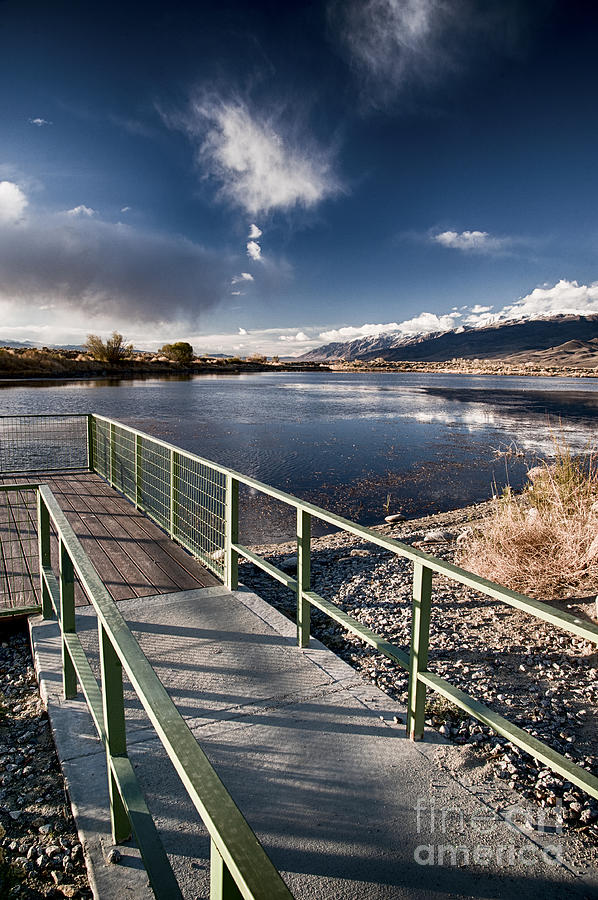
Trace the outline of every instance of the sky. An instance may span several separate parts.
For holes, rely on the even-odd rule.
[[[410,334],[560,312],[598,313],[598,53],[598,10],[594,3],[509,0],[325,0],[318,2],[121,3],[0,1],[0,339],[79,345],[89,332],[106,335],[116,328],[138,347],[152,349],[175,340],[190,340],[197,352],[293,356],[325,343],[387,331]]]

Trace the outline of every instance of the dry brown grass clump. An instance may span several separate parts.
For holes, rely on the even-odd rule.
[[[598,592],[598,460],[593,453],[577,458],[564,443],[557,443],[555,460],[551,465],[546,462],[528,471],[528,486],[521,496],[515,496],[509,488],[496,500],[492,516],[461,545],[458,561],[460,565],[504,586],[540,599],[587,596]]]

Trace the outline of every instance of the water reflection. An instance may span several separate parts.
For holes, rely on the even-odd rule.
[[[508,481],[516,487],[522,483],[526,463],[551,452],[551,428],[564,435],[576,450],[584,450],[593,442],[598,402],[598,382],[592,379],[510,378],[391,374],[263,374],[151,377],[119,382],[109,378],[83,382],[49,382],[3,385],[2,412],[95,412],[116,418],[173,443],[368,524],[382,520],[388,495],[393,508],[401,506],[412,516],[488,498],[494,481],[500,486]],[[283,521],[272,505],[247,497],[245,513],[246,528],[255,539],[275,537]],[[526,452],[527,459],[506,462],[495,453],[515,441]]]

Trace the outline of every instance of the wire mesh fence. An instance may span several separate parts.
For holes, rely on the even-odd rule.
[[[220,577],[224,578],[226,476],[200,459],[122,425],[93,416],[91,426],[92,458],[94,470],[120,491],[141,510]]]
[[[19,610],[26,610],[39,605],[39,565],[37,531],[37,492],[35,487],[14,488],[0,485],[0,615],[13,614]]]
[[[87,415],[16,415],[14,416],[0,416],[0,473],[7,474],[59,471],[83,468],[87,467]]]

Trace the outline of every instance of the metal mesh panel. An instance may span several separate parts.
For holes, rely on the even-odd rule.
[[[224,578],[224,548],[226,497],[226,476],[198,460],[175,454],[174,467],[174,533],[177,538],[221,577]]]
[[[39,601],[39,564],[37,536],[37,500],[35,488],[14,490],[8,490],[0,485],[0,611],[13,611],[38,605]]]
[[[138,484],[139,506],[164,528],[169,531],[171,526],[170,503],[170,453],[166,448],[144,436],[140,441],[140,449],[138,453]]]
[[[119,426],[112,426],[112,440],[113,444],[111,481],[114,486],[134,502],[136,502],[135,451],[135,435],[123,427]]]
[[[178,451],[146,435],[135,432],[122,425],[94,417],[92,426],[93,468],[144,512],[220,577],[224,578],[224,567],[226,476],[214,469],[207,463]]]
[[[67,470],[87,467],[87,415],[61,415],[55,416],[33,415],[22,416],[0,416],[0,473],[16,473]]]
[[[91,432],[92,438],[92,451],[93,467],[97,473],[110,481],[110,425],[102,420],[98,420],[94,417],[92,420]]]

